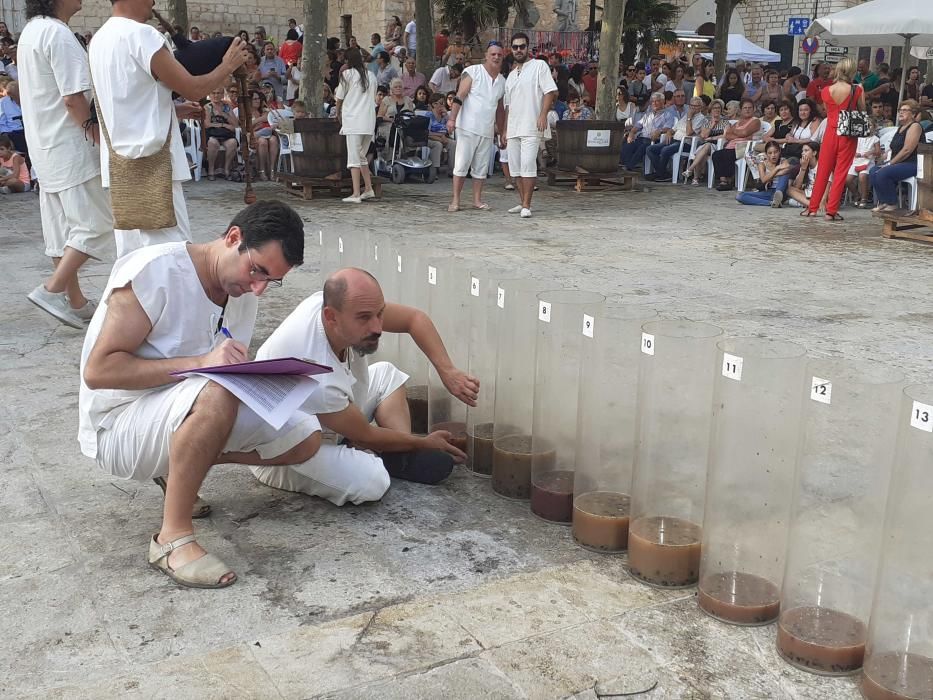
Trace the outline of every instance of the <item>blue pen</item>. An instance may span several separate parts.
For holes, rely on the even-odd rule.
[[[221,332],[225,337],[229,339],[233,339],[233,338],[229,330],[224,326],[220,328]]]

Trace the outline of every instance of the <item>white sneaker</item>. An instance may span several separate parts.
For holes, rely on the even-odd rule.
[[[360,196],[360,200],[374,199],[376,196],[373,190],[368,190],[363,192]]]
[[[84,321],[90,321],[97,308],[97,303],[91,300],[87,300],[85,305],[77,309],[71,308],[72,312]]]
[[[520,214],[521,218],[531,218],[532,214],[531,209],[529,208],[523,208],[520,210]]]
[[[362,202],[362,195],[358,196],[352,196],[352,195],[342,199],[342,202],[347,203],[354,203],[358,204]]]
[[[51,293],[41,284],[26,296],[30,301],[53,316],[66,325],[78,329],[84,329],[86,325],[85,321],[76,314],[71,308],[64,293]]]
[[[520,204],[508,209],[508,213],[514,214],[519,213],[523,211],[523,206]]]

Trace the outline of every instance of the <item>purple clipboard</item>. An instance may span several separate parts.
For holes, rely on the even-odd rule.
[[[192,373],[287,375],[304,375],[308,376],[333,372],[332,368],[312,361],[291,357],[252,361],[241,363],[201,368],[196,368],[172,372],[172,376]]]

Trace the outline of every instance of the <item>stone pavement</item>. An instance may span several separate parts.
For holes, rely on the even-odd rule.
[[[36,199],[4,196],[0,235],[8,280],[2,291],[0,442],[0,514],[7,534],[0,542],[0,607],[7,632],[0,650],[0,696],[30,698],[312,698],[588,698],[636,694],[648,698],[855,698],[852,679],[827,679],[795,670],[776,657],[773,626],[741,629],[720,624],[697,611],[694,589],[671,592],[643,587],[627,575],[625,557],[596,555],[573,545],[567,529],[534,519],[525,506],[493,496],[486,482],[460,470],[437,488],[396,482],[381,503],[337,508],[323,501],[264,488],[244,469],[224,466],[211,473],[203,491],[215,512],[197,527],[200,541],[234,567],[241,579],[223,592],[182,589],[145,566],[147,540],[159,525],[161,498],[157,486],[111,481],[80,453],[76,440],[77,372],[82,334],[57,323],[27,302],[24,296],[46,273]],[[352,207],[328,198],[305,203],[289,197],[308,223],[307,264],[262,298],[254,348],[301,299],[319,287],[317,229],[393,231],[407,240],[510,267],[518,273],[656,306],[662,314],[712,320],[734,335],[763,334],[803,343],[815,354],[868,358],[898,366],[912,379],[929,377],[933,366],[929,269],[933,247],[880,238],[880,222],[848,208],[844,225],[798,218],[799,210],[741,207],[724,194],[661,184],[646,192],[581,194],[545,186],[535,196],[535,217],[525,222],[504,212],[513,201],[496,177],[488,198],[493,211],[446,214],[448,179],[434,185],[387,186],[385,200]],[[219,235],[242,203],[239,186],[206,181],[185,187],[197,239]],[[104,262],[87,268],[87,288],[98,294],[110,269]],[[260,184],[259,197],[283,196],[275,185]]]

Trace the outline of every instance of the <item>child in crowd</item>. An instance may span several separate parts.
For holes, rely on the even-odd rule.
[[[784,200],[793,166],[781,157],[781,145],[771,140],[767,145],[764,161],[758,164],[758,170],[759,190],[742,192],[737,194],[736,198],[739,203],[749,205],[780,207]]]
[[[876,134],[859,138],[854,159],[847,176],[847,188],[855,202],[855,206],[859,208],[873,208],[869,172],[871,168],[881,156],[880,140]]]
[[[798,174],[788,186],[787,193],[789,197],[788,204],[797,207],[802,207],[807,210],[810,204],[810,200],[816,176],[820,144],[816,142],[811,142],[803,145]]]
[[[12,140],[7,135],[0,135],[0,194],[22,193],[30,191],[30,175],[24,157],[15,151]]]

